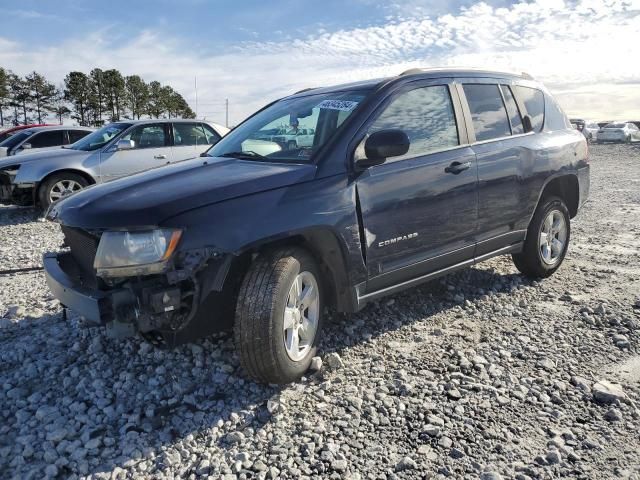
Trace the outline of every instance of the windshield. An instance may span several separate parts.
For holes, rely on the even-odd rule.
[[[129,123],[112,123],[84,137],[70,146],[69,148],[76,150],[87,151],[96,150],[104,146],[119,134],[132,125]]]
[[[604,128],[625,128],[625,124],[623,123],[613,123],[608,125]]]
[[[359,90],[327,93],[286,99],[277,102],[250,118],[228,134],[207,152],[208,157],[224,156],[246,159],[293,162],[310,162],[314,154],[330,140],[342,124],[353,112],[369,92]]]
[[[17,145],[31,136],[32,132],[28,131],[23,131],[12,135],[1,143],[0,142],[0,147],[5,147],[9,149],[13,148]]]

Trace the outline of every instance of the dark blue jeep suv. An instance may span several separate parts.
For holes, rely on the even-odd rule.
[[[517,268],[528,277],[547,277],[560,267],[570,240],[570,223],[589,193],[588,149],[584,136],[576,131],[549,92],[529,76],[466,70],[411,70],[398,76],[326,88],[309,89],[271,103],[246,120],[200,157],[86,189],[53,205],[47,216],[61,225],[68,250],[44,255],[47,282],[61,303],[119,336],[141,333],[174,345],[232,327],[244,370],[258,381],[277,383],[293,381],[307,370],[320,338],[325,306],[343,312],[356,312],[368,302],[497,255],[511,254]]]

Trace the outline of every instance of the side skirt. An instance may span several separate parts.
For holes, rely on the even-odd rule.
[[[478,257],[418,277],[366,294],[357,296],[357,306],[358,310],[362,309],[366,304],[373,300],[396,293],[459,270],[473,265],[494,257],[502,255],[521,252],[523,247],[523,241],[518,243],[501,248]]]

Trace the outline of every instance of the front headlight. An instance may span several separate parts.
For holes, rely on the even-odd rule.
[[[4,172],[9,175],[9,176],[14,177],[16,176],[20,167],[20,165],[11,165],[6,167],[0,168],[0,171]]]
[[[105,277],[134,276],[161,273],[174,252],[181,237],[182,231],[177,229],[157,229],[148,231],[109,231],[102,234],[94,261],[94,265],[98,276]]]

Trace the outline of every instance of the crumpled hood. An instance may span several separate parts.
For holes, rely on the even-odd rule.
[[[157,226],[167,219],[185,211],[242,196],[314,179],[316,169],[315,165],[272,163],[222,158],[203,158],[180,162],[100,185],[92,186],[53,205],[48,214],[48,218],[66,225],[88,229],[101,229]]]
[[[49,149],[41,151],[0,158],[0,168],[11,165],[21,164],[33,162],[40,160],[64,157],[88,156],[91,152],[82,151],[64,148],[60,148],[56,149]]]

